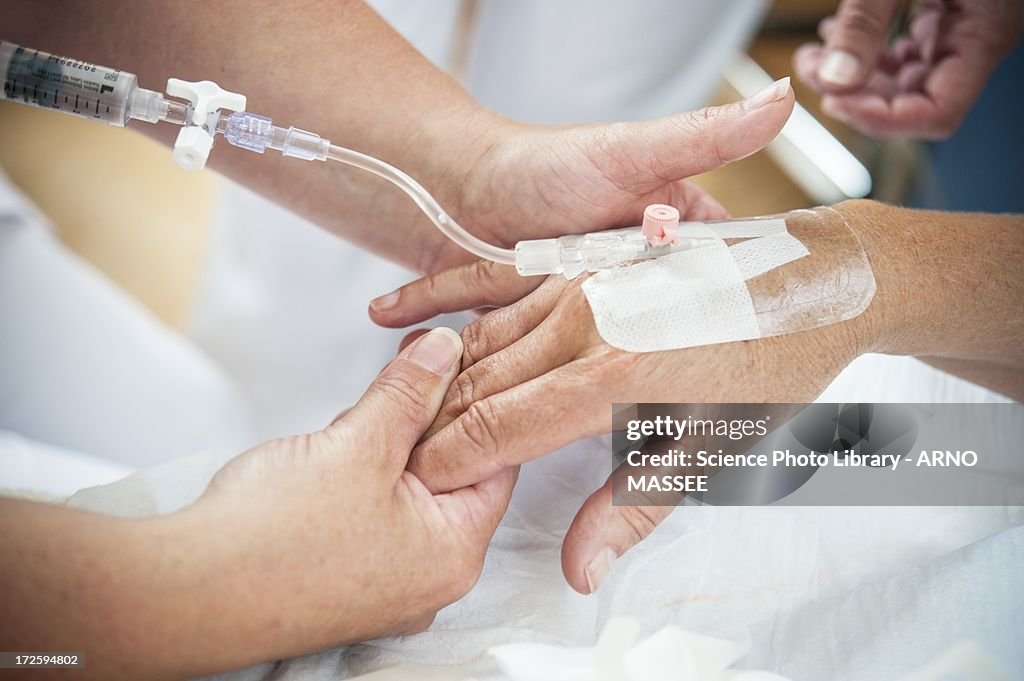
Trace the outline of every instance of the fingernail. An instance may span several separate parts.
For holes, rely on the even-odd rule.
[[[453,330],[443,327],[439,327],[426,334],[415,341],[407,350],[406,358],[433,373],[440,375],[446,373],[460,356],[462,349],[462,342],[460,336]]]
[[[394,308],[399,299],[400,291],[397,290],[374,299],[370,301],[370,306],[373,310],[382,311]]]
[[[779,100],[786,96],[789,91],[791,86],[790,77],[785,77],[760,90],[750,97],[745,100],[743,104],[745,109],[750,110],[757,109]]]
[[[598,553],[584,568],[584,574],[588,585],[589,593],[593,594],[599,587],[610,571],[617,556],[615,552],[609,548],[605,548]]]
[[[826,56],[818,70],[818,77],[826,83],[842,86],[854,85],[860,73],[860,62],[857,57],[850,53],[842,50],[836,50],[831,52]]]
[[[821,109],[823,113],[843,123],[848,124],[850,123],[849,118],[842,110],[836,107],[833,98],[829,95],[824,95],[820,101]]]

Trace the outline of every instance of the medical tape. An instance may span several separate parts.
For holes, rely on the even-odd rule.
[[[583,290],[592,311],[599,334],[609,345],[632,352],[646,352],[746,339],[760,334],[751,299],[743,278],[724,241],[714,245],[676,253],[630,266],[600,271],[583,283]],[[702,228],[709,235],[713,235],[710,229]]]
[[[769,271],[810,254],[805,245],[792,235],[786,233],[780,235],[768,236],[747,240],[729,247],[729,251],[744,281],[748,281]]]
[[[592,311],[599,334],[610,345],[630,352],[651,352],[757,338],[788,333],[840,321],[863,311],[874,292],[874,279],[858,241],[845,224],[817,224],[833,214],[799,211],[800,229],[813,236],[815,228],[826,230],[828,247],[835,248],[839,228],[839,246],[851,249],[851,260],[867,272],[866,278],[862,272],[813,272],[812,281],[822,280],[823,299],[816,299],[801,284],[795,273],[793,281],[777,275],[789,265],[808,258],[812,272],[818,261],[811,257],[812,249],[788,230],[786,217],[703,224],[680,224],[679,235],[716,237],[721,241],[714,245],[677,253],[624,267],[601,271],[589,278],[582,287]],[[825,285],[833,280],[855,285],[853,293]],[[785,308],[792,296],[782,295],[788,285],[798,292],[792,310]],[[835,265],[823,255],[819,257],[825,268]],[[742,240],[728,246],[725,240]]]
[[[727,221],[712,223],[697,223],[709,227],[714,235],[722,239],[750,238],[788,234],[785,220],[781,218],[766,218],[762,219]],[[684,233],[691,223],[681,223],[679,228],[680,233]]]

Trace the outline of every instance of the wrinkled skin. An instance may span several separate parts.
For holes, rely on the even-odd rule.
[[[616,402],[811,402],[865,346],[858,323],[845,323],[778,337],[653,353],[630,353],[608,346],[598,334],[581,286],[583,278],[569,282],[560,277],[522,279],[509,267],[478,263],[453,269],[401,288],[399,305],[389,313],[370,312],[378,323],[393,326],[415,323],[442,312],[505,305],[467,326],[462,333],[465,346],[462,371],[449,389],[437,420],[410,458],[410,468],[432,491],[452,490],[548,453],[581,438],[609,431],[608,404]],[[608,570],[598,558],[609,550],[616,557],[644,538],[672,511],[672,506],[612,506],[612,479],[583,504],[565,538],[562,555],[565,578],[578,592],[592,593]]]
[[[409,347],[381,373],[358,403],[321,432],[270,441],[235,458],[220,471],[190,513],[201,514],[205,522],[229,527],[238,551],[246,557],[236,567],[239,583],[258,589],[260,584],[291,584],[288,607],[281,607],[280,614],[301,613],[300,629],[308,632],[302,642],[309,650],[392,634],[417,632],[430,624],[437,611],[467,593],[480,575],[486,548],[507,505],[518,472],[513,466],[477,484],[433,495],[413,472],[406,470],[410,451],[432,421],[458,368],[461,345],[453,332],[449,366],[439,376],[409,360]]]

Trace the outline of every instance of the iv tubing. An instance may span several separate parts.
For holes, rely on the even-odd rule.
[[[398,169],[384,162],[370,156],[332,144],[328,149],[327,158],[369,172],[390,182],[407,194],[436,227],[443,234],[463,249],[477,256],[497,263],[511,265],[515,265],[515,255],[513,250],[495,246],[482,240],[466,231],[443,209],[426,189],[410,176]]]

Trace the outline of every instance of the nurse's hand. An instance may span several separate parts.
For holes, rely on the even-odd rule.
[[[800,78],[823,94],[822,111],[876,138],[905,136],[930,139],[946,138],[956,131],[979,96],[995,67],[1018,44],[1023,26],[1020,0],[971,0],[967,2],[920,0],[907,33],[889,43],[889,32],[901,0],[844,0],[835,15],[824,20],[818,29],[824,44],[805,44],[794,54],[794,66]]]
[[[647,205],[660,202],[678,207],[684,219],[705,220],[727,216],[720,204],[687,179],[757,152],[775,137],[789,118],[795,100],[787,77],[742,102],[647,121],[579,126],[535,126],[502,120],[481,131],[456,130],[459,136],[474,141],[453,143],[444,153],[445,177],[435,182],[425,180],[445,208],[466,228],[483,239],[497,245],[513,246],[517,241],[638,224]],[[476,259],[446,239],[438,238],[419,245],[420,271],[433,272]]]
[[[630,353],[608,346],[598,334],[581,286],[582,278],[569,282],[560,277],[521,279],[511,267],[488,264],[467,265],[403,287],[400,308],[391,316],[374,315],[375,320],[387,326],[411,324],[440,312],[508,304],[467,326],[462,333],[464,341],[463,370],[449,389],[437,421],[410,459],[410,470],[434,492],[458,488],[546,454],[581,438],[611,430],[610,403],[655,402],[718,403],[743,402],[799,403],[812,401],[851,360],[864,351],[862,319],[781,337],[642,354]],[[561,555],[567,581],[580,593],[592,593],[611,567],[611,561],[648,535],[673,506],[612,506],[612,479],[583,504],[565,538]]]
[[[385,635],[411,632],[427,627],[438,610],[468,592],[479,576],[487,545],[507,505],[517,473],[510,467],[476,484],[433,495],[407,467],[410,452],[434,418],[458,369],[463,344],[456,333],[438,329],[401,352],[352,409],[322,431],[265,443],[227,463],[197,502],[173,514],[129,520],[48,504],[0,498],[0,584],[4,585],[4,606],[18,617],[0,617],[0,640],[15,650],[83,650],[89,661],[82,678],[171,679],[194,678]]]
[[[255,657],[270,659],[391,634],[408,633],[428,627],[436,612],[465,594],[478,579],[489,542],[506,507],[517,475],[516,468],[505,468],[461,488],[433,495],[407,466],[410,452],[433,420],[458,369],[463,346],[456,332],[439,328],[410,345],[380,374],[358,403],[321,432],[268,442],[234,459],[216,475],[204,496],[185,513],[200,519],[211,535],[219,537],[216,553],[227,558],[231,577],[211,608],[234,608],[245,616],[233,626],[233,639],[245,641]]]

